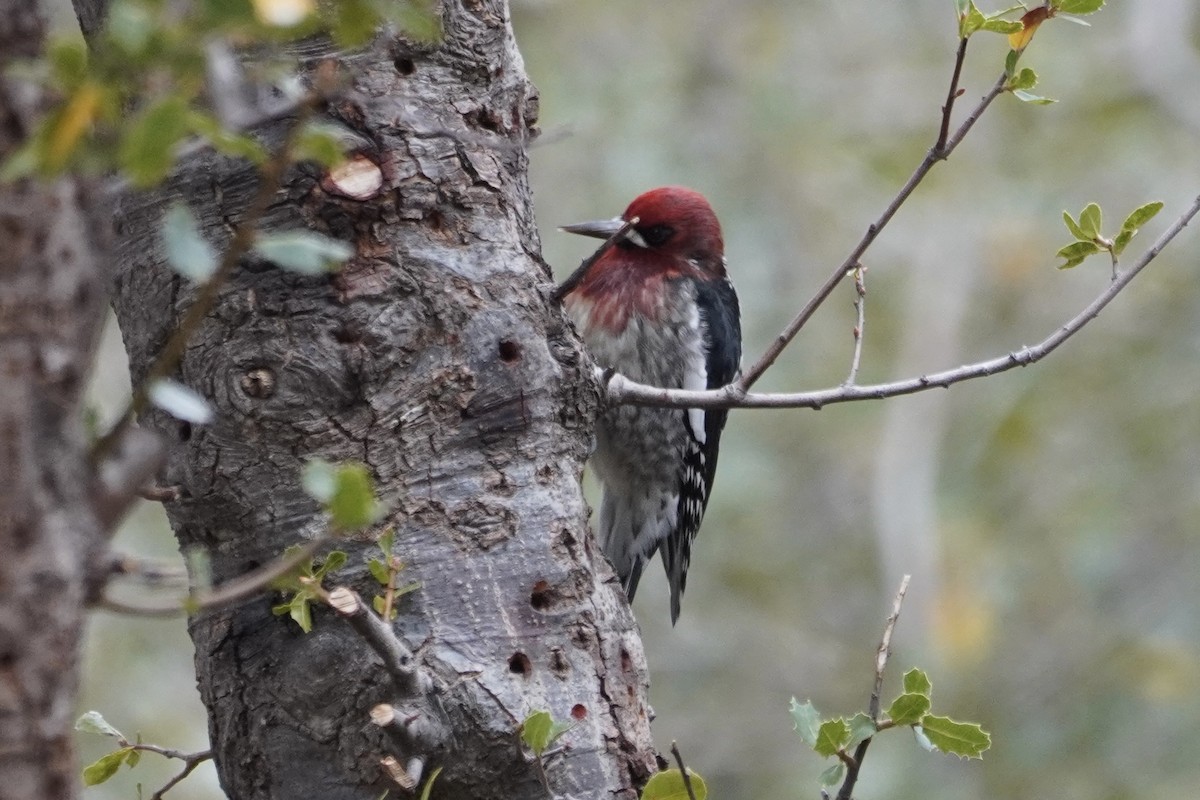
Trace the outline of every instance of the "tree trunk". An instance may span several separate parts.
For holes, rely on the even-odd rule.
[[[72,727],[89,564],[96,564],[103,526],[92,511],[91,482],[79,406],[104,314],[102,263],[109,249],[108,212],[96,200],[95,190],[87,181],[65,178],[49,182],[0,183],[0,478],[0,700],[0,799],[74,798],[78,772],[74,757]],[[26,138],[40,102],[37,92],[5,73],[13,60],[40,56],[45,32],[34,0],[0,0],[0,163]]]
[[[427,756],[443,768],[434,797],[546,797],[540,766],[519,744],[519,723],[535,709],[577,722],[543,764],[553,797],[630,797],[653,768],[643,654],[634,619],[588,530],[578,478],[589,447],[598,394],[578,341],[546,296],[552,279],[540,256],[525,169],[537,111],[502,0],[445,0],[443,42],[424,47],[387,35],[340,63],[354,74],[353,87],[322,111],[365,143],[357,152],[382,170],[383,186],[364,199],[350,199],[315,168],[292,169],[261,226],[270,231],[307,227],[353,243],[357,253],[336,277],[300,277],[255,257],[244,257],[186,351],[177,378],[207,397],[218,411],[214,424],[200,428],[151,412],[141,422],[172,441],[163,481],[183,490],[167,510],[182,549],[206,551],[216,583],[233,578],[326,531],[320,507],[299,488],[299,471],[310,457],[366,462],[391,512],[373,531],[337,543],[350,560],[326,585],[350,585],[368,599],[380,589],[365,569],[383,525],[395,525],[403,582],[420,581],[420,589],[402,598],[394,628],[435,685],[430,698],[403,697],[372,650],[338,616],[318,608],[310,635],[271,611],[276,592],[194,615],[190,627],[220,780],[231,798],[375,798],[392,785],[378,766],[382,756]],[[257,186],[257,176],[246,164],[205,152],[187,159],[160,193],[129,195],[120,202],[114,300],[136,383],[192,301],[194,287],[164,267],[157,231],[164,203],[182,197],[199,217],[210,241],[223,246]],[[377,702],[429,708],[448,728],[447,744],[432,753],[402,752],[367,720]],[[308,44],[306,64],[338,55]]]

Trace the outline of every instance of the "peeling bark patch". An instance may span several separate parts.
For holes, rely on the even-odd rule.
[[[274,372],[267,367],[249,370],[240,377],[240,386],[244,394],[255,399],[266,399],[273,395],[275,391],[276,381]]]
[[[509,660],[509,671],[514,674],[519,674],[526,678],[530,677],[532,673],[532,665],[530,659],[525,653],[518,651],[513,654]]]

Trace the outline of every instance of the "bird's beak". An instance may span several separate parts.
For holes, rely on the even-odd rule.
[[[620,231],[622,227],[626,225],[626,220],[620,217],[609,220],[593,221],[561,226],[560,230],[567,232],[588,236],[607,240]],[[621,240],[631,242],[637,246],[643,248],[647,247],[646,242],[635,228],[631,227],[624,235]]]
[[[618,231],[626,223],[622,218],[618,217],[608,220],[591,221],[561,226],[560,230],[571,233],[602,239],[608,239]]]

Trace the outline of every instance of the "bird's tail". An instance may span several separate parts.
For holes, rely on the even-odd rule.
[[[672,496],[657,497],[653,495],[617,493],[605,489],[602,499],[599,518],[599,539],[602,548],[620,579],[628,600],[633,600],[645,564],[655,553],[675,524],[676,498]],[[678,614],[678,593],[672,580],[672,606],[673,620]]]

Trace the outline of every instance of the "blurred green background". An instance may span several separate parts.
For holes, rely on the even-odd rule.
[[[924,395],[811,410],[734,412],[725,435],[716,489],[694,558],[682,619],[671,629],[662,573],[650,569],[635,604],[650,660],[657,743],[665,751],[674,739],[717,798],[814,798],[823,764],[795,736],[786,708],[791,695],[846,716],[865,708],[881,629],[901,574],[914,576],[895,641],[885,694],[895,694],[902,671],[918,664],[933,677],[935,713],[981,722],[994,736],[982,763],[922,752],[904,731],[882,736],[871,749],[856,796],[865,799],[1024,797],[1089,800],[1200,797],[1200,406],[1200,241],[1188,230],[1092,325],[1039,365]],[[516,1],[512,17],[529,74],[541,91],[543,138],[531,155],[545,256],[562,278],[595,244],[554,231],[557,224],[618,214],[637,193],[665,182],[691,185],[709,195],[723,223],[731,271],[742,299],[748,363],[845,256],[923,156],[935,135],[956,48],[953,0],[820,2],[806,0]],[[1043,78],[1037,91],[1061,101],[1043,108],[1001,97],[948,163],[939,166],[867,255],[867,319],[861,383],[903,378],[992,357],[1041,340],[1103,290],[1110,275],[1104,258],[1061,273],[1052,253],[1070,241],[1059,215],[1099,201],[1114,229],[1126,212],[1152,199],[1167,205],[1127,251],[1136,258],[1200,192],[1200,12],[1192,0],[1112,3],[1085,28],[1057,21],[1043,27],[1022,60]],[[90,629],[83,708],[99,708],[115,726],[165,745],[202,749],[206,733],[183,623],[125,619],[98,612]],[[852,289],[845,285],[758,387],[777,391],[831,387],[844,381],[852,352]],[[959,119],[1001,71],[1007,45],[1001,37],[979,34],[968,56]],[[168,554],[173,548],[159,509],[142,509],[118,539],[129,550]],[[130,798],[137,779],[152,791],[175,769],[148,756],[139,768],[87,793],[88,798]],[[110,331],[95,396],[111,412],[125,391],[119,338]],[[210,765],[168,795],[175,800],[219,798]],[[84,755],[99,756],[106,744],[89,736]]]

